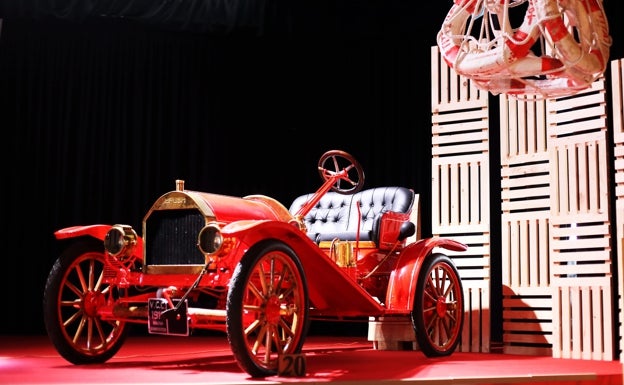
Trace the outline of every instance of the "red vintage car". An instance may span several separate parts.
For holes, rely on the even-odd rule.
[[[188,336],[192,330],[216,330],[225,332],[234,357],[241,369],[253,377],[277,375],[279,358],[301,353],[311,319],[348,319],[361,317],[410,316],[419,348],[429,357],[450,355],[459,344],[464,317],[462,284],[454,262],[440,250],[465,251],[467,246],[454,240],[435,237],[406,242],[415,233],[415,223],[410,220],[414,191],[400,187],[363,190],[364,173],[359,163],[347,152],[332,149],[321,156],[317,168],[323,182],[318,191],[297,198],[289,208],[264,194],[238,197],[186,190],[183,181],[176,181],[176,188],[158,198],[143,218],[141,232],[124,224],[77,226],[57,230],[54,236],[68,244],[50,271],[45,287],[43,306],[45,327],[53,344],[62,357],[74,364],[102,363],[113,357],[123,344],[131,324],[145,324],[149,333]]]

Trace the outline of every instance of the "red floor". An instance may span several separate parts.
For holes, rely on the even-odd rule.
[[[273,384],[299,382],[314,383],[334,382],[346,385],[366,383],[401,384],[488,384],[623,385],[622,364],[618,361],[595,361],[560,359],[487,353],[455,353],[449,357],[432,359],[417,351],[374,350],[371,343],[364,337],[327,337],[309,336],[304,346],[306,368],[304,377],[291,377],[275,376],[264,379],[252,379],[238,368],[224,336],[167,337],[163,336],[130,336],[118,354],[105,364],[90,366],[77,366],[70,364],[60,357],[45,336],[0,336],[0,384],[177,384]]]

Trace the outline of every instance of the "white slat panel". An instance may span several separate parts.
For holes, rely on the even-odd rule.
[[[588,92],[586,93],[582,93],[577,96],[573,98],[567,98],[553,99],[549,101],[551,109],[559,111],[563,111],[578,108],[578,106],[585,106],[602,103],[604,102],[604,94],[600,92]],[[594,87],[596,87],[595,90],[602,90],[604,86],[604,82],[602,79],[595,82]]]
[[[468,119],[467,115],[458,112],[446,114],[444,118],[436,118],[433,123],[432,130],[434,134],[442,136],[470,131],[476,131],[483,130],[487,134],[488,124],[487,109],[480,107],[480,110],[470,111],[472,119],[465,121],[458,121],[458,119]],[[486,134],[485,138],[488,139]]]
[[[450,146],[436,147],[431,151],[438,155],[443,155],[456,154],[461,151],[472,152],[486,152],[489,147],[487,143],[468,143],[461,145]]]
[[[532,174],[549,173],[548,154],[544,153],[542,154],[528,154],[524,156],[519,155],[514,157],[513,162],[508,162],[505,166],[501,168],[501,176],[505,177],[518,176],[522,176],[528,174]]]
[[[467,317],[462,334],[459,351],[484,352],[490,349],[490,326],[489,313],[490,283],[489,198],[489,126],[488,93],[477,90],[471,82],[459,76],[441,60],[437,47],[432,47],[432,216],[432,235],[462,240],[470,246],[466,253],[439,250],[453,258],[463,282]]]
[[[612,346],[590,342],[596,339],[603,339],[606,329],[612,330],[613,320],[602,318],[603,307],[613,305],[610,287],[612,272],[611,239],[609,221],[609,184],[605,93],[603,81],[594,83],[591,92],[585,92],[576,97],[550,101],[547,105],[549,113],[548,117],[549,151],[551,155],[551,174],[553,181],[551,192],[551,235],[550,242],[552,285],[555,292],[553,314],[555,318],[553,322],[561,327],[553,328],[553,357],[587,359],[603,359],[612,353]],[[591,324],[600,321],[600,326]]]
[[[550,123],[564,123],[552,130],[554,133],[561,136],[577,132],[588,131],[605,127],[606,112],[604,106],[597,107],[586,109],[578,109],[570,112],[551,115]],[[589,120],[588,117],[594,117]],[[600,115],[596,115],[596,113],[600,113]]]
[[[624,59],[611,61],[611,94],[612,108],[611,119],[613,127],[612,133],[615,146],[614,151],[615,160],[616,202],[616,213],[617,254],[617,260],[622,262],[624,255],[624,164]],[[618,348],[619,346],[620,361],[624,362],[624,319],[624,269],[621,262],[618,266],[618,291],[619,295],[618,302],[618,318],[620,326]]]
[[[503,324],[503,329],[507,331],[514,332],[529,332],[540,333],[546,336],[551,337],[552,329],[552,322],[537,322],[518,324],[520,323],[504,321]],[[552,305],[552,300],[548,298],[548,306]],[[547,316],[552,318],[552,314]]]
[[[614,141],[616,143],[624,143],[624,59],[614,60],[610,62],[611,68],[611,88],[612,111],[611,118],[613,123]]]
[[[585,250],[578,252],[574,251],[567,253],[556,253],[551,256],[551,261],[556,263],[569,262],[583,262],[610,261],[610,252],[608,249],[596,250]]]
[[[556,239],[551,239],[551,246],[553,250],[575,250],[589,248],[608,248],[610,244],[610,238],[604,238],[576,239],[572,241],[568,239],[566,240]]]
[[[502,204],[502,210],[505,211],[524,210],[534,208],[541,208],[548,207],[550,203],[550,198],[544,198],[542,199],[537,199],[525,200],[517,202],[513,202],[503,201]]]
[[[502,214],[501,221],[503,303],[503,352],[514,354],[550,355],[552,342],[552,312],[550,308],[552,304],[549,286],[549,250],[548,221],[550,205],[550,171],[544,101],[508,99],[504,95],[500,97],[501,205]]]
[[[479,131],[473,132],[459,134],[449,135],[436,135],[432,137],[432,145],[442,145],[455,144],[464,142],[470,142],[479,140],[487,142],[488,140],[488,135],[487,131]]]
[[[560,289],[568,287],[580,287],[599,286],[604,285],[609,286],[611,282],[611,277],[576,277],[570,278],[568,277],[562,278],[554,274],[551,280],[554,289]],[[608,302],[604,304],[607,306]]]
[[[590,275],[595,274],[606,275],[610,274],[611,266],[603,263],[597,264],[578,265],[576,264],[560,264],[554,263],[551,269],[553,275],[568,276],[572,276],[576,278],[581,275]]]
[[[505,195],[505,199],[511,199],[509,200],[518,199],[528,199],[527,195],[531,196],[531,197],[535,196],[542,197],[540,196],[549,197],[550,189],[548,186],[543,186],[541,187],[530,188],[513,190],[506,191]],[[546,198],[547,202],[550,198]],[[508,210],[503,209],[504,212]],[[533,178],[534,180],[537,178]],[[548,204],[545,205],[548,206]]]
[[[595,223],[583,224],[581,221],[581,224],[575,224],[575,226],[555,226],[551,229],[551,233],[553,237],[572,237],[576,238],[584,236],[601,235],[608,235],[610,232],[610,227],[609,223]]]
[[[546,184],[550,181],[550,177],[548,174],[536,175],[528,172],[520,178],[506,178],[506,177],[501,180],[501,188],[507,188],[520,187],[530,185],[541,185]]]

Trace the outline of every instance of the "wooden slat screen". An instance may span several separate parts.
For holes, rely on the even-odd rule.
[[[502,282],[503,352],[513,354],[552,355],[552,298],[550,292],[549,228],[550,220],[550,174],[546,112],[546,100],[529,97],[517,100],[502,94],[499,98],[500,124],[501,195],[501,258]]]
[[[432,231],[433,235],[456,239],[469,245],[469,250],[464,253],[454,253],[447,250],[441,250],[453,259],[459,270],[464,287],[466,320],[459,349],[466,352],[490,352],[490,275],[489,140],[488,93],[479,90],[467,80],[459,76],[441,60],[438,48],[432,47],[431,57],[432,79]]]
[[[617,261],[622,261],[624,257],[624,148],[624,59],[610,61],[611,89],[611,121],[613,129],[614,180],[615,188],[616,222],[616,229],[614,232],[617,238]],[[624,343],[622,337],[624,334],[624,301],[623,297],[624,289],[624,271],[622,264],[621,262],[618,267],[618,319],[620,327],[619,330],[619,349],[620,361],[624,363]]]
[[[624,60],[611,61],[611,112],[607,105],[605,77],[601,77],[588,89],[571,96],[549,99],[525,97],[517,99],[499,95],[501,180],[501,264],[503,336],[503,351],[507,353],[541,355],[563,358],[611,360],[618,356],[623,363],[624,307],[624,273],[621,261],[624,255]],[[469,315],[462,338],[461,351],[488,351],[490,327],[487,317],[489,310],[490,219],[489,204],[489,117],[488,95],[474,87],[469,80],[459,76],[440,59],[438,48],[432,46],[432,234],[461,240],[470,246],[468,252],[452,255],[462,277]],[[614,289],[614,274],[618,278],[617,296]],[[613,130],[610,137],[608,128],[611,123]],[[615,211],[611,200],[615,195]]]
[[[607,136],[607,111],[604,78],[594,82],[591,88],[571,97],[550,100],[547,102],[551,184],[550,236],[551,282],[553,297],[553,323],[559,327],[553,329],[553,357],[602,360],[613,360],[613,315],[611,235],[609,191],[611,169],[609,161],[609,142]]]

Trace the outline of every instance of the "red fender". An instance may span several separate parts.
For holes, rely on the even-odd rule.
[[[100,240],[104,240],[106,233],[113,227],[110,225],[96,224],[98,225],[78,226],[69,227],[57,230],[54,234],[56,238],[60,240],[65,239],[74,238],[84,236],[91,236]]]
[[[382,315],[384,310],[381,304],[357,283],[355,279],[343,270],[296,226],[295,222],[291,223],[272,221],[239,221],[228,224],[221,229],[224,237],[236,237],[241,243],[236,246],[240,251],[231,251],[229,255],[238,253],[233,262],[256,243],[271,239],[286,243],[298,256],[304,269],[308,287],[310,303],[314,304],[315,312],[320,315],[360,316],[365,315],[369,316]]]
[[[468,246],[460,242],[445,238],[435,237],[420,240],[408,245],[402,252],[397,262],[396,268],[392,271],[386,296],[386,305],[389,312],[404,313],[413,309],[413,305],[417,279],[423,262],[431,253],[432,249],[437,247],[455,251],[466,251]]]
[[[97,224],[96,225],[76,226],[68,227],[60,229],[54,232],[55,239],[62,240],[76,238],[85,236],[89,236],[104,241],[106,234],[112,227],[111,225]],[[143,260],[143,238],[139,236],[137,238],[137,243],[132,252],[133,255],[140,260]]]

